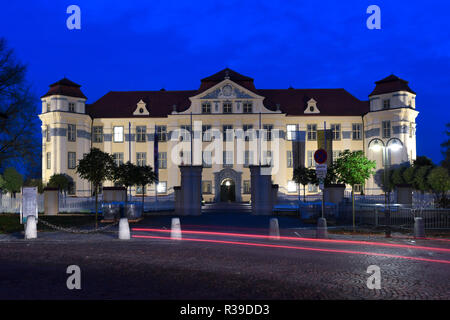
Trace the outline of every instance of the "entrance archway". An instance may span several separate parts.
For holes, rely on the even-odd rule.
[[[220,198],[221,202],[234,202],[236,201],[235,192],[235,183],[233,179],[227,178],[222,181],[220,187]]]

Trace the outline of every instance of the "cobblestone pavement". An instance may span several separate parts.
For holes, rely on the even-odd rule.
[[[321,242],[304,240],[274,240],[212,235],[183,235],[184,239],[191,238],[209,242],[182,241],[159,239],[132,239],[127,241],[117,240],[117,230],[106,233],[90,235],[67,234],[58,232],[39,233],[39,239],[28,241],[19,238],[24,236],[19,234],[0,237],[0,299],[290,299],[450,299],[450,241],[433,240],[385,239],[381,237],[369,239],[359,236],[359,240],[371,240],[372,244],[361,243]],[[82,290],[68,290],[66,286],[66,267],[73,264],[80,266],[82,275]],[[368,290],[366,283],[369,275],[366,271],[369,265],[378,265],[381,270],[381,290]],[[306,229],[292,229],[290,225],[285,225],[281,235],[308,237]],[[167,222],[144,221],[139,227],[168,227]],[[168,236],[164,233],[132,231],[132,235]],[[248,230],[264,232],[260,226],[246,225]],[[348,240],[357,238],[333,234],[334,239]],[[244,232],[244,226],[240,229],[227,226],[224,230]],[[191,223],[190,229],[202,230],[201,226]],[[388,247],[376,244],[397,244],[403,247]],[[438,249],[438,250],[418,248],[419,245]],[[210,225],[206,229],[223,231]],[[226,242],[244,242],[248,244],[231,244]],[[382,254],[396,255],[401,257],[386,256]],[[418,258],[426,260],[409,260]]]

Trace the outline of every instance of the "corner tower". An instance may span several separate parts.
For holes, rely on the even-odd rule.
[[[66,78],[64,78],[50,85],[49,91],[41,97],[42,105],[42,110],[39,116],[42,122],[42,179],[46,184],[53,174],[61,173],[69,175],[73,180],[69,193],[70,195],[85,196],[90,196],[90,188],[88,182],[80,179],[77,175],[75,170],[78,160],[82,158],[84,153],[89,153],[91,142],[91,120],[90,116],[86,114],[86,97],[82,92],[79,85]]]
[[[364,145],[368,159],[376,161],[377,165],[376,169],[377,171],[407,162],[412,163],[416,158],[416,118],[418,114],[415,101],[416,93],[409,87],[408,82],[394,75],[391,75],[383,79],[375,82],[375,88],[369,96],[370,111],[363,116],[364,128]],[[370,194],[370,190],[377,187],[374,183],[373,179],[370,179],[366,186],[367,193]]]

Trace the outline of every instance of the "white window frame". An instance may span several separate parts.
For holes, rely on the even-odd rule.
[[[117,143],[123,143],[124,141],[124,127],[122,126],[114,126],[113,129],[113,141]]]

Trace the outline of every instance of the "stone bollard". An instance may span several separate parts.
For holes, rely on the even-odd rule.
[[[177,240],[181,240],[182,238],[180,222],[180,219],[178,218],[172,218],[171,229],[171,239]]]
[[[37,237],[37,232],[36,217],[33,215],[31,215],[27,217],[27,218],[25,226],[25,239],[36,239]]]
[[[318,221],[316,235],[317,238],[327,238],[327,226],[326,219],[324,218],[319,218]]]
[[[270,220],[270,229],[269,234],[271,238],[271,239],[278,240],[280,239],[279,225],[278,220],[277,218],[273,218],[271,219]]]
[[[414,225],[414,237],[417,238],[425,238],[425,231],[424,222],[422,217],[415,217],[414,220],[415,220]]]
[[[128,220],[127,218],[120,218],[119,225],[119,239],[124,240],[129,240],[130,238],[130,230]]]

